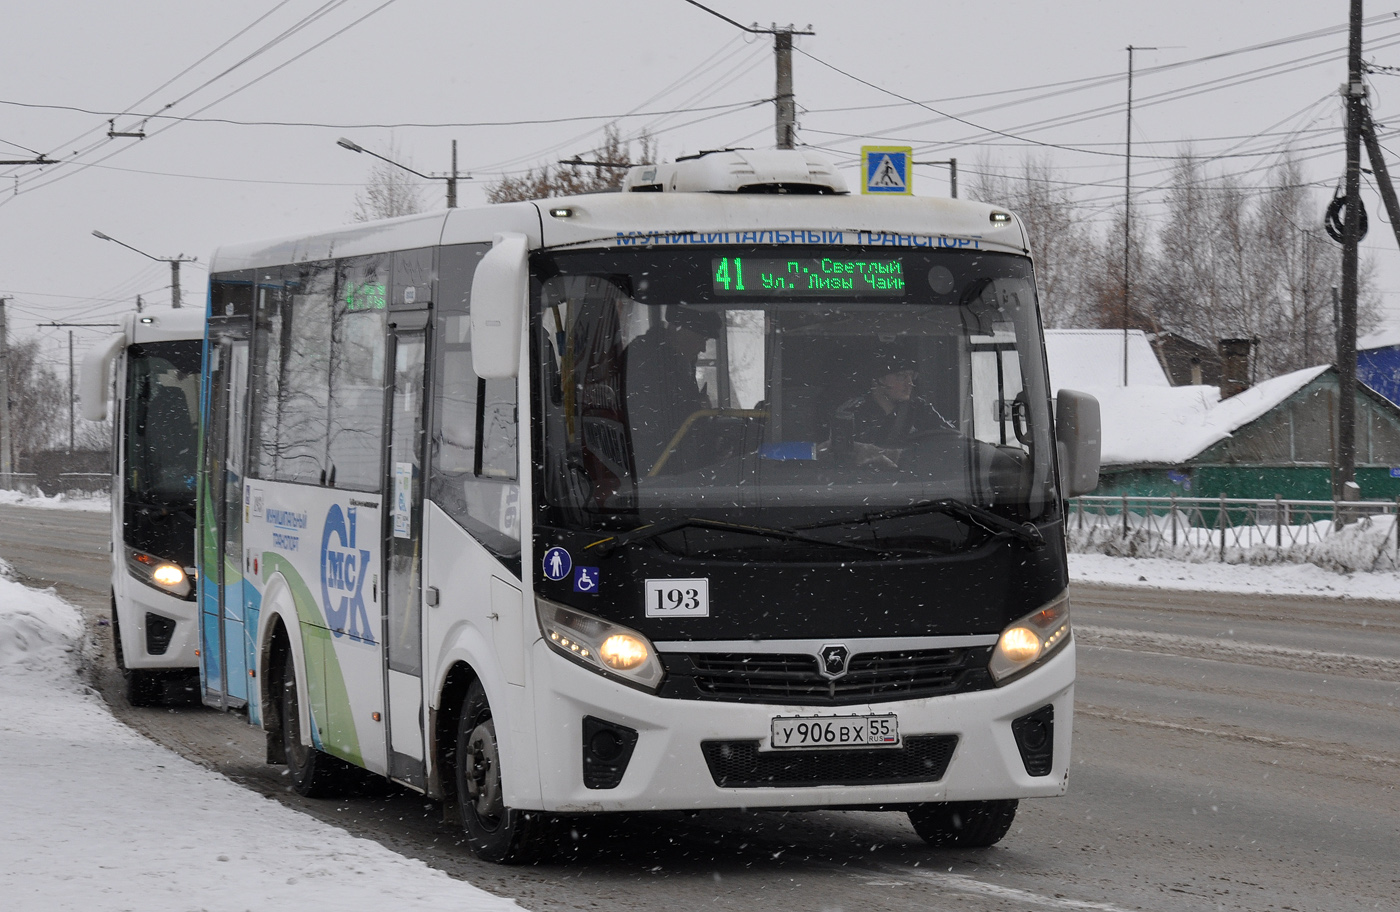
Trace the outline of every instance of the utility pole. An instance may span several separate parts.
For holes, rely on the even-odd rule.
[[[794,149],[796,140],[795,96],[793,89],[792,57],[793,37],[797,35],[810,36],[815,34],[808,25],[808,30],[797,30],[792,25],[782,28],[773,25],[768,29],[746,26],[694,0],[685,0],[690,4],[750,34],[773,34],[776,71],[775,116],[776,149]]]
[[[1122,319],[1123,333],[1123,387],[1127,388],[1129,381],[1129,332],[1131,313],[1131,173],[1132,100],[1134,53],[1138,49],[1153,50],[1157,48],[1140,48],[1129,45],[1127,49],[1128,55],[1127,85],[1125,179],[1124,250]]]
[[[452,140],[451,163],[451,174],[447,181],[447,208],[457,208],[458,151],[457,144],[457,140]]]
[[[0,477],[5,488],[13,485],[13,471],[10,414],[9,379],[9,363],[5,306],[9,298],[0,296]]]
[[[792,29],[783,30],[773,29],[776,70],[776,88],[775,92],[776,114],[775,133],[776,131],[776,149],[793,149],[795,141],[795,101],[793,91],[792,56]]]
[[[68,335],[69,384],[70,392],[68,405],[70,425],[68,454],[71,458],[75,448],[75,402],[76,396],[74,370],[74,341],[73,332],[70,328]]]
[[[950,169],[950,198],[958,199],[958,179],[957,158],[951,158],[947,160],[916,161],[910,162],[915,165],[948,165]]]
[[[1337,500],[1348,499],[1355,487],[1355,456],[1356,311],[1358,291],[1358,254],[1362,205],[1360,197],[1360,153],[1361,133],[1366,114],[1365,103],[1366,90],[1362,78],[1362,0],[1351,0],[1347,82],[1342,88],[1346,117],[1346,136],[1345,219],[1343,225],[1342,283],[1337,341],[1337,368],[1339,389],[1336,467],[1333,477],[1333,495]]]

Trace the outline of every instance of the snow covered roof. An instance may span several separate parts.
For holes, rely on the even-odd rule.
[[[1358,351],[1400,346],[1400,327],[1393,326],[1380,329],[1358,339],[1357,344]]]
[[[1052,390],[1063,388],[1082,390],[1122,385],[1124,349],[1124,333],[1120,330],[1082,329],[1046,330],[1046,352]],[[1128,332],[1129,387],[1169,387],[1170,383],[1145,334],[1136,330]]]
[[[1099,398],[1103,431],[1102,461],[1106,465],[1181,464],[1278,406],[1330,368],[1324,365],[1304,369],[1268,380],[1221,402],[1218,388],[1209,386],[1087,386],[1080,389]]]

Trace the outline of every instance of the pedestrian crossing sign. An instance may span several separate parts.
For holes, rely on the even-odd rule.
[[[912,147],[862,146],[861,151],[863,173],[862,194],[881,194],[912,195]]]

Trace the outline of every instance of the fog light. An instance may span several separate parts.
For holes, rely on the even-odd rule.
[[[587,789],[615,789],[622,780],[638,740],[638,732],[632,728],[590,716],[585,716],[582,721],[583,748],[582,753],[583,781]]]
[[[604,640],[599,649],[599,656],[606,665],[617,670],[628,670],[636,667],[645,662],[649,654],[646,644],[634,637],[624,634],[615,634]]]
[[[1012,721],[1012,729],[1025,769],[1029,775],[1038,777],[1048,775],[1053,769],[1054,705],[1047,705]]]

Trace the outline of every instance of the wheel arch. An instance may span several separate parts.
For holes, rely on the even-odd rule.
[[[268,763],[284,763],[286,758],[283,744],[280,691],[284,683],[282,671],[284,658],[291,656],[298,688],[299,730],[304,733],[310,730],[309,696],[306,690],[307,674],[305,655],[297,612],[291,589],[282,574],[276,573],[268,581],[262,595],[262,610],[259,615],[257,635],[257,662],[258,698],[264,730],[267,734]]]

